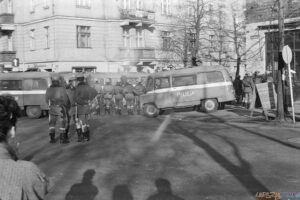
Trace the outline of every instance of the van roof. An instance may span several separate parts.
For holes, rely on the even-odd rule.
[[[21,80],[21,79],[32,78],[41,78],[50,77],[51,75],[51,73],[47,72],[13,72],[9,73],[0,73],[0,80],[18,79]]]
[[[223,70],[226,68],[222,66],[217,65],[219,66],[203,66],[188,68],[179,69],[177,70],[165,71],[154,73],[148,76],[157,77],[161,77],[165,76],[176,75],[191,74],[199,72],[212,71],[219,70]]]

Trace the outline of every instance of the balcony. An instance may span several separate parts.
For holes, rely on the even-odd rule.
[[[132,62],[147,61],[151,61],[155,60],[155,49],[153,48],[130,48],[132,49],[126,48],[121,48],[120,51],[120,56],[121,60],[134,61]]]
[[[1,14],[0,15],[0,24],[13,24],[14,22],[14,14],[7,13],[3,13]]]
[[[12,62],[15,57],[16,59],[16,52],[14,51],[0,51],[0,62]]]
[[[121,15],[121,19],[138,20],[140,20],[144,22],[154,23],[155,21],[155,13],[151,11],[140,10],[134,9],[121,9],[120,11]]]

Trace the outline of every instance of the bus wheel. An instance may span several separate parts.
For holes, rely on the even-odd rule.
[[[41,106],[27,106],[26,109],[26,114],[29,118],[33,118],[35,119],[41,117],[42,113],[42,111],[40,107]]]
[[[157,107],[153,104],[145,104],[143,107],[144,115],[146,115],[148,117],[157,117],[159,113],[159,111]]]
[[[205,99],[207,100],[203,100],[202,103],[202,110],[207,113],[215,112],[218,108],[218,103],[216,99]]]

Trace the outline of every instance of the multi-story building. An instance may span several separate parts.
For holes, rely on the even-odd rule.
[[[16,54],[15,49],[13,45],[13,33],[15,29],[14,25],[14,21],[13,6],[12,0],[4,0],[0,2],[0,62],[1,68],[10,68],[12,60],[15,58]]]
[[[2,35],[0,39],[1,52],[1,56],[10,56],[6,59],[0,59],[2,63],[7,60],[9,64],[14,56],[19,58],[21,69],[35,67],[48,70],[59,71],[93,71],[106,72],[152,70],[162,60],[160,52],[168,36],[164,30],[171,26],[168,22],[171,17],[172,7],[178,0],[70,0],[31,0],[27,1],[23,0],[4,0],[0,2],[1,8],[1,13],[0,18]]]
[[[247,23],[246,30],[246,48],[248,49],[247,60],[247,68],[249,72],[258,71],[262,73],[271,73],[275,74],[276,70],[278,70],[278,54],[279,48],[278,17],[278,1],[272,0],[247,0],[246,9],[247,7],[246,14]],[[291,64],[291,68],[296,72],[293,76],[297,96],[300,96],[300,2],[297,0],[289,0],[284,2],[283,8],[285,17],[284,22],[285,29],[284,34],[284,39],[285,45],[289,45],[293,53],[293,58]]]

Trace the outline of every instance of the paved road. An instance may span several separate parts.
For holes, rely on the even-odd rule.
[[[56,144],[52,145],[48,143],[48,132],[47,118],[32,120],[25,118],[18,123],[21,158],[35,162],[56,183],[48,196],[47,200],[68,200],[77,198],[66,198],[66,195],[81,197],[79,199],[111,200],[113,191],[125,197],[127,188],[135,200],[145,200],[151,195],[156,193],[155,180],[162,178],[170,182],[174,194],[188,200],[210,199],[215,200],[252,200],[257,192],[300,192],[300,144],[288,141],[291,139],[300,138],[300,124],[284,126],[271,122],[262,122],[259,113],[252,119],[248,119],[248,111],[237,109],[228,109],[212,114],[207,114],[196,112],[172,113],[152,119],[141,116],[121,116],[103,117],[92,121],[92,141],[85,143],[77,143],[75,135],[71,136],[71,143],[66,145]]]

